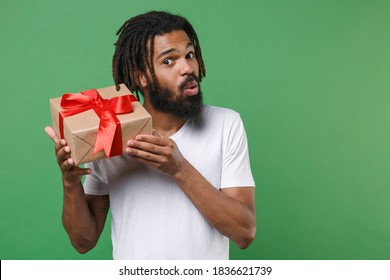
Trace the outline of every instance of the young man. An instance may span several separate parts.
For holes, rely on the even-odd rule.
[[[55,142],[56,157],[61,170],[64,192],[63,223],[73,245],[80,253],[85,253],[95,246],[103,229],[109,208],[112,214],[113,259],[229,259],[229,238],[242,249],[249,246],[255,236],[256,226],[254,194],[254,183],[250,168],[245,131],[239,115],[232,110],[203,105],[200,82],[205,75],[205,69],[197,36],[191,25],[185,18],[163,12],[150,12],[130,19],[118,31],[119,37],[113,59],[113,74],[116,85],[123,83],[133,92],[144,94],[144,108],[152,115],[155,133],[151,135],[139,135],[134,139],[129,139],[125,155],[100,160],[87,164],[85,168],[75,166],[71,156],[71,152],[64,139],[59,139],[49,126],[45,130]],[[80,179],[84,175],[88,175],[83,186]]]

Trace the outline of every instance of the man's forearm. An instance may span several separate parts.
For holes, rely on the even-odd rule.
[[[89,208],[81,182],[73,183],[68,183],[63,181],[64,188],[63,207],[62,220],[64,227],[67,232],[71,242],[75,249],[80,253],[85,253],[94,247],[97,241],[97,231],[96,222]]]
[[[176,182],[210,224],[214,226],[217,230],[235,242],[237,246],[243,249],[249,246],[255,237],[256,229],[256,221],[254,203],[249,199],[241,201],[235,197],[234,198],[217,190],[190,164],[186,163],[184,168],[175,175]]]

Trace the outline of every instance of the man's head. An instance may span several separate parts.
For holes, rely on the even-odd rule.
[[[194,84],[194,81],[200,82],[205,75],[205,70],[198,38],[191,24],[183,17],[163,12],[152,11],[148,13],[139,15],[126,21],[118,31],[116,35],[119,35],[113,60],[113,75],[116,86],[123,82],[132,92],[142,92],[147,87],[154,105],[166,107],[168,104],[160,98],[171,96],[172,101],[172,88],[165,86],[156,73],[156,56],[161,55],[154,53],[159,50],[157,44],[164,44],[164,38],[168,34],[177,34],[181,39],[189,41],[188,42],[184,51],[188,51],[188,55],[196,61],[196,69],[181,81],[182,85],[182,91],[190,92],[187,88]],[[201,94],[197,94],[186,99],[201,99]]]

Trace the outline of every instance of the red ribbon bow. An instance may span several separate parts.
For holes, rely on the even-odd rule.
[[[59,112],[59,128],[62,140],[64,137],[64,127],[63,122],[65,117],[71,116],[88,110],[93,109],[100,119],[97,137],[93,153],[94,155],[98,152],[103,149],[107,157],[114,156],[122,154],[122,134],[120,122],[116,115],[121,114],[129,113],[133,111],[132,102],[139,101],[132,95],[128,95],[120,96],[109,99],[104,99],[101,97],[96,89],[81,92],[81,94],[63,94],[60,105],[65,109]]]

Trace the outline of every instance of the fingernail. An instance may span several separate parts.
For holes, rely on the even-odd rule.
[[[126,153],[132,154],[130,153],[132,153],[132,149],[128,148],[126,149]]]
[[[134,139],[138,140],[142,140],[142,136],[136,136],[136,138]]]
[[[65,148],[65,152],[69,153],[70,151],[70,147],[66,146]]]

